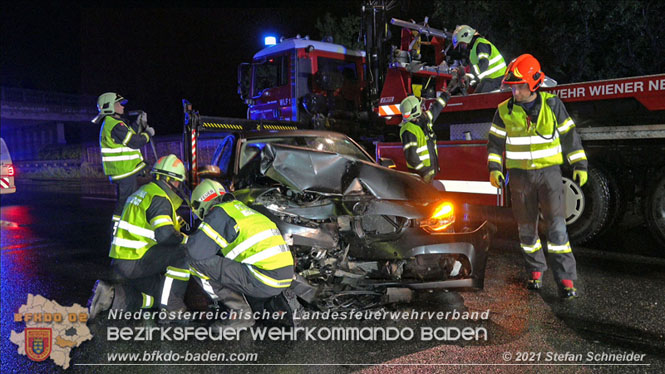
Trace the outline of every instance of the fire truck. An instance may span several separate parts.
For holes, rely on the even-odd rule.
[[[247,120],[286,120],[307,128],[337,130],[374,146],[377,159],[392,159],[399,170],[407,170],[398,134],[400,121],[399,102],[412,93],[422,97],[426,109],[443,90],[461,93],[452,97],[434,125],[437,134],[440,171],[434,179],[438,186],[473,206],[478,219],[503,220],[511,218],[509,192],[491,187],[489,182],[486,147],[489,128],[498,104],[511,96],[510,92],[471,93],[455,65],[447,56],[450,33],[421,24],[393,19],[389,22],[401,29],[400,46],[385,48],[387,21],[385,13],[363,7],[363,33],[366,51],[351,50],[333,43],[297,37],[283,40],[256,53],[251,63],[242,64],[238,70],[238,92],[248,106]],[[563,165],[568,230],[572,243],[587,242],[611,230],[627,211],[641,214],[657,241],[665,248],[665,74],[556,85],[544,88],[562,99],[575,122],[589,159],[589,181],[582,189],[572,181],[572,171]]]

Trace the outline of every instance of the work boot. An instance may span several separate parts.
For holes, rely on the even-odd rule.
[[[230,290],[230,289],[225,288],[217,293],[221,302],[225,305],[228,310],[228,318],[226,319],[216,321],[212,324],[210,333],[212,337],[218,337],[224,330],[231,329],[236,330],[242,328],[247,328],[252,326],[256,323],[251,313],[253,311],[243,295]]]
[[[527,281],[527,289],[539,291],[542,287],[542,283],[540,279],[531,279]]]
[[[542,287],[541,276],[542,278],[542,272],[532,272],[531,275],[531,279],[527,281],[527,289],[532,290],[540,290]]]
[[[563,279],[560,283],[560,290],[562,298],[566,300],[570,300],[575,298],[578,297],[577,290],[574,286],[574,284],[573,280],[567,279]]]
[[[575,287],[565,287],[561,289],[562,298],[565,300],[570,300],[574,299],[578,297],[577,290]]]
[[[101,280],[97,280],[94,287],[93,291],[93,295],[89,303],[89,319],[93,319],[102,312],[108,310],[112,305],[115,293],[114,286],[106,281]]]

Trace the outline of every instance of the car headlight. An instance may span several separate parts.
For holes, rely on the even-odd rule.
[[[452,225],[455,221],[454,208],[452,203],[448,202],[443,202],[437,206],[430,218],[421,220],[419,226],[429,233],[439,233],[445,230]]]

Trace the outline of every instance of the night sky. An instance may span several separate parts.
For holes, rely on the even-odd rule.
[[[149,123],[156,128],[158,134],[181,132],[181,99],[186,98],[203,114],[244,117],[247,109],[236,93],[237,66],[242,62],[250,62],[253,54],[263,47],[263,37],[268,34],[290,37],[298,34],[321,38],[314,26],[317,18],[327,12],[337,17],[349,14],[360,15],[361,0],[327,2],[289,2],[289,8],[221,8],[161,7],[143,8],[76,6],[68,7],[12,5],[2,7],[2,85],[6,86],[98,96],[101,92],[116,91],[129,99],[127,110],[142,109],[148,113]],[[414,8],[414,14],[422,18],[427,10],[408,1],[400,6],[405,9]]]

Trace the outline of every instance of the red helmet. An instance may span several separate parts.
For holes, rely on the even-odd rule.
[[[536,58],[529,54],[523,54],[511,61],[504,76],[502,83],[505,84],[519,84],[524,83],[528,84],[530,91],[535,92],[543,82],[545,77],[544,73],[541,71],[540,64]]]

